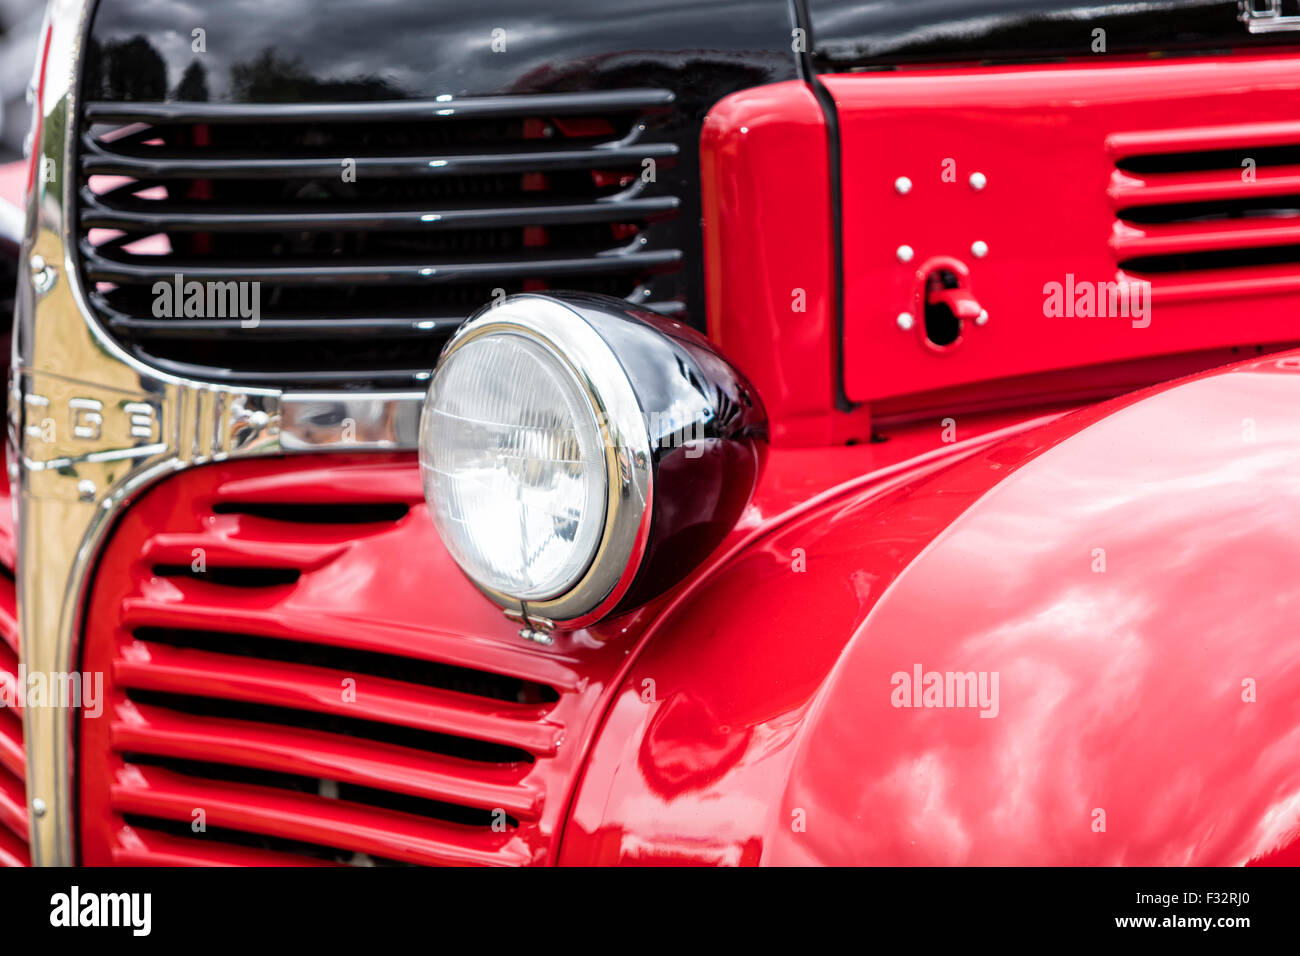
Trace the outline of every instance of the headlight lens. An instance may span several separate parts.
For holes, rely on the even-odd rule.
[[[523,600],[542,600],[563,593],[581,578],[596,554],[604,528],[607,479],[601,430],[580,382],[566,363],[537,340],[508,332],[474,339],[448,355],[433,382],[421,428],[423,482],[437,528],[456,561],[481,585]]]

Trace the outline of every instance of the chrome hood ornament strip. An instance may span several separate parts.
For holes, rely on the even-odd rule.
[[[187,467],[234,457],[314,450],[414,449],[423,392],[282,394],[279,390],[205,383],[154,370],[123,351],[93,320],[75,263],[77,64],[93,4],[90,0],[56,0],[47,12],[52,27],[41,109],[37,187],[29,204],[24,256],[32,267],[29,279],[19,283],[9,390],[9,464],[18,536],[17,582],[22,659],[28,673],[61,674],[78,669],[82,611],[91,570],[113,520],[125,504],[152,482]],[[75,864],[74,710],[49,705],[27,708],[24,715],[31,858],[35,865]]]
[[[1238,19],[1245,23],[1249,32],[1253,34],[1283,32],[1300,30],[1300,15],[1285,12],[1282,0],[1239,0],[1238,5],[1239,10]]]

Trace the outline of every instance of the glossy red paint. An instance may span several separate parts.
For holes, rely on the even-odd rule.
[[[23,697],[19,680],[19,635],[17,623],[16,594],[13,576],[14,558],[14,539],[7,472],[0,468],[0,696],[15,703],[12,708],[0,704],[0,866],[24,866],[29,864],[27,804],[25,790],[25,749],[22,718]]]
[[[836,103],[841,138],[846,391],[857,402],[933,405],[918,394],[957,388],[997,380],[1003,398],[1021,392],[1016,377],[1242,346],[1275,349],[1298,341],[1293,316],[1300,266],[1293,262],[1227,265],[1184,259],[1155,268],[1149,257],[1277,247],[1297,243],[1300,219],[1284,216],[1201,221],[1208,207],[1180,208],[1173,204],[1256,200],[1295,191],[1296,167],[1270,165],[1260,150],[1300,144],[1300,72],[1295,54],[913,70],[822,78]],[[922,319],[925,264],[937,256],[952,257],[970,270],[969,290],[990,316],[986,325],[964,321],[959,342],[940,350],[927,343]],[[1151,282],[1149,310],[1140,317],[1047,317],[1048,283]],[[1171,155],[1215,151],[1262,156],[1258,169],[1224,168],[1158,171]],[[896,318],[911,313],[915,326],[902,332]],[[901,175],[913,183],[904,195],[893,184]],[[978,190],[969,181],[976,172],[987,182]],[[977,242],[988,246],[982,259],[971,250]],[[1156,163],[1157,171],[1120,165]],[[911,247],[912,257],[900,262],[901,246]],[[1219,360],[1206,354],[1201,368]]]
[[[869,420],[844,421],[832,415],[835,342],[834,232],[831,217],[830,167],[825,119],[808,85],[791,80],[726,96],[710,110],[703,127],[700,153],[709,335],[757,388],[767,409],[773,445],[824,445],[850,437],[869,438]]]
[[[27,163],[22,160],[7,164],[0,164],[0,200],[7,201],[16,208],[23,209],[25,204],[25,191],[27,172]],[[8,365],[8,357],[4,361]]]
[[[1294,653],[1300,508],[1300,424],[1292,412],[1300,396],[1300,353],[1291,353],[1095,406],[979,449],[960,460],[907,469],[830,497],[733,555],[661,616],[629,669],[593,749],[565,835],[561,863],[1232,864],[1294,860],[1300,826],[1300,672]],[[927,671],[999,673],[998,715],[982,720],[976,708],[916,709],[893,706],[894,678],[919,664]],[[1245,680],[1255,680],[1256,701],[1243,700]]]

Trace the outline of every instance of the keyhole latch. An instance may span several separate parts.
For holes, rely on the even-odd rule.
[[[921,330],[925,343],[936,350],[948,350],[958,345],[971,324],[982,326],[988,320],[988,314],[971,289],[969,268],[956,259],[943,258],[929,261],[918,272],[917,300],[922,319]]]

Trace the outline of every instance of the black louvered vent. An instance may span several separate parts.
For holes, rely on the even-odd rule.
[[[1178,296],[1224,298],[1225,292],[1246,293],[1295,289],[1300,273],[1300,122],[1280,121],[1117,133],[1108,137],[1108,149],[1115,161],[1108,192],[1116,212],[1110,244],[1117,263],[1126,274],[1152,281],[1154,294],[1176,289]]]
[[[88,103],[82,114],[79,204],[80,254],[90,301],[105,328],[132,354],[164,370],[211,380],[283,386],[392,387],[416,383],[429,371],[449,333],[469,314],[501,293],[567,288],[616,295],[671,314],[683,310],[686,298],[673,274],[683,267],[683,251],[655,224],[677,215],[680,203],[657,175],[678,161],[679,145],[654,134],[674,105],[670,90],[617,91],[347,104]],[[252,329],[237,315],[157,315],[156,283],[256,281],[260,323]]]

